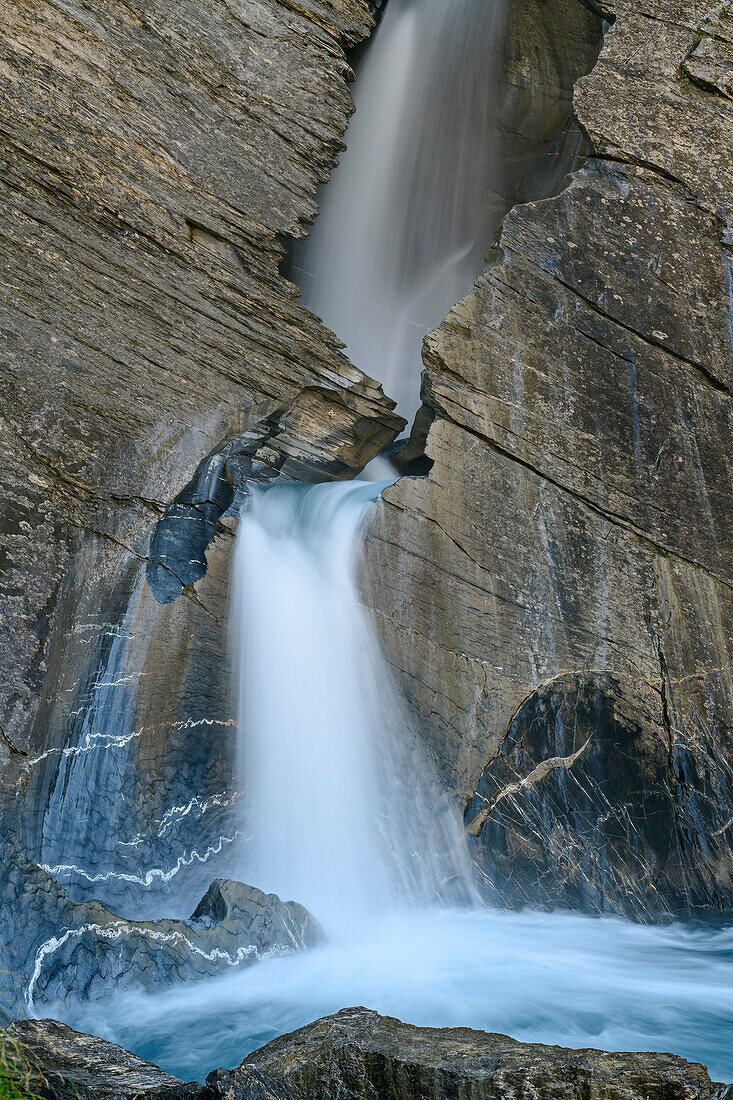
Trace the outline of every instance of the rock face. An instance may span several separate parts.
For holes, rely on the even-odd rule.
[[[98,1038],[80,1033],[54,1020],[24,1020],[0,1032],[5,1050],[17,1051],[23,1065],[38,1073],[38,1092],[49,1100],[134,1100],[138,1097],[154,1100],[187,1100],[198,1095],[200,1085],[185,1083],[120,1047]]]
[[[263,1100],[292,1100],[291,1093],[281,1082],[265,1073],[257,1067],[243,1065],[233,1070],[214,1070],[207,1077],[205,1087],[199,1095],[199,1100]]]
[[[425,450],[433,466],[426,478],[404,479],[388,491],[370,533],[365,595],[375,609],[393,663],[448,783],[463,803],[482,867],[517,904],[554,902],[639,916],[733,906],[733,676],[731,662],[733,607],[731,208],[733,117],[728,87],[733,48],[731,9],[688,0],[639,6],[620,0],[593,6],[607,22],[599,63],[575,86],[574,111],[590,142],[588,161],[558,196],[512,209],[487,267],[471,293],[424,342],[424,422],[432,420]],[[508,863],[516,857],[522,873],[509,883]]]
[[[2,1],[3,167],[0,197],[4,282],[0,327],[3,367],[0,383],[0,831],[68,887],[75,900],[100,899],[131,916],[185,915],[225,862],[240,828],[232,815],[235,726],[226,662],[229,526],[222,519],[237,476],[349,477],[395,437],[402,424],[380,387],[346,361],[337,339],[297,304],[297,290],[278,273],[286,241],[315,215],[314,191],[334,163],[352,105],[345,49],[368,34],[372,21],[367,0],[150,2],[124,0]]]
[[[323,939],[319,925],[302,906],[237,882],[214,881],[188,920],[133,921],[114,914],[97,902],[73,903],[60,884],[13,849],[1,879],[3,912],[8,914],[2,930],[12,948],[12,971],[5,976],[5,1006],[15,1013],[36,1012],[51,1004],[55,1012],[62,1012],[69,997],[77,1004],[115,990],[162,990],[172,983],[202,979],[256,963],[262,959],[316,946]]]
[[[594,1050],[573,1050],[517,1042],[506,1036],[463,1029],[417,1028],[361,1008],[352,1008],[323,1019],[268,1044],[250,1056],[244,1064],[256,1065],[284,1082],[296,1100],[320,1100],[325,1097],[341,1100],[421,1100],[426,1096],[459,1100],[501,1100],[510,1096],[558,1100],[702,1100],[720,1095],[722,1087],[713,1085],[704,1067],[665,1054],[607,1054]]]
[[[297,304],[297,291],[279,272],[287,239],[315,214],[314,191],[334,162],[351,107],[345,51],[370,31],[367,0],[179,0],[1,0],[5,151],[0,192],[3,266],[10,292],[2,301],[0,403],[0,828],[4,873],[0,923],[12,949],[10,991],[29,988],[40,946],[88,923],[86,906],[129,923],[188,915],[214,875],[225,875],[242,827],[235,808],[235,720],[226,661],[232,499],[248,477],[349,477],[396,436],[402,424],[379,386],[346,361],[336,337]],[[513,197],[544,199],[512,208],[477,287],[426,340],[423,427],[428,441],[411,466],[430,475],[403,479],[388,492],[370,531],[365,589],[412,707],[416,735],[427,737],[449,787],[462,802],[476,857],[509,901],[572,905],[644,916],[733,905],[733,746],[731,468],[731,14],[692,0],[654,0],[641,11],[628,0],[524,0],[514,6],[506,63],[518,149]],[[520,186],[526,158],[577,128],[589,142],[587,163],[560,195]],[[20,903],[28,890],[54,894],[42,941],[29,946]]]

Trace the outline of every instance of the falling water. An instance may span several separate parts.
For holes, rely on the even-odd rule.
[[[492,194],[498,185],[497,120],[504,0],[391,0],[361,66],[355,93],[356,112],[348,129],[347,148],[326,189],[314,235],[293,257],[304,304],[322,317],[346,343],[349,356],[362,370],[383,382],[385,391],[398,402],[398,411],[409,417],[418,405],[422,338],[470,288],[481,268],[492,234]]]
[[[358,483],[308,487],[282,484],[255,489],[241,521],[236,555],[234,596],[241,705],[241,781],[247,794],[241,878],[309,906],[329,933],[329,942],[314,951],[265,961],[212,982],[182,985],[155,995],[116,995],[76,1012],[74,1022],[127,1045],[187,1079],[204,1076],[213,1066],[233,1065],[266,1040],[327,1013],[358,1002],[417,1024],[470,1026],[510,1033],[520,1039],[609,1049],[670,1050],[708,1063],[714,1077],[733,1079],[732,990],[733,930],[689,924],[651,927],[569,913],[505,913],[473,905],[461,833],[418,746],[406,739],[402,703],[358,596],[356,580],[361,527],[383,486]],[[497,182],[494,135],[503,0],[392,0],[361,68],[347,150],[329,186],[314,238],[293,256],[305,302],[345,339],[350,356],[411,413],[416,403],[422,336],[470,286],[492,234],[491,193]]]
[[[241,518],[235,565],[234,603],[241,687],[242,777],[246,787],[248,841],[241,872],[246,881],[306,903],[325,926],[329,940],[317,949],[267,961],[207,982],[183,984],[155,994],[126,993],[71,1010],[70,1023],[117,1041],[186,1079],[203,1078],[213,1066],[232,1066],[270,1039],[348,1005],[361,1004],[412,1023],[435,1026],[471,1026],[531,1041],[616,1050],[669,1050],[708,1064],[715,1079],[733,1079],[733,987],[733,928],[686,924],[646,927],[616,918],[595,918],[577,913],[503,912],[471,903],[465,852],[457,827],[418,748],[405,740],[401,704],[356,588],[360,528],[385,483],[311,485],[280,484],[252,489],[250,507]]]
[[[249,841],[242,874],[246,881],[306,904],[333,934],[390,907],[469,896],[467,857],[457,822],[417,745],[405,740],[402,705],[367,613],[357,599],[356,570],[361,525],[384,483],[357,482],[307,486],[288,484],[256,488],[240,524],[234,570],[234,597],[240,693],[241,767]]]

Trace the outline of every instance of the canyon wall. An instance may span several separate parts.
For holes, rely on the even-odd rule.
[[[17,845],[46,870],[21,862],[32,895],[46,899],[44,934],[85,922],[43,876],[58,878],[78,901],[102,899],[126,917],[188,916],[237,836],[232,817],[235,723],[228,673],[226,609],[232,525],[220,520],[243,476],[351,477],[403,427],[381,389],[346,360],[335,337],[297,304],[298,290],[278,274],[286,242],[315,216],[314,193],[336,159],[352,106],[345,49],[367,35],[373,20],[364,0],[150,2],[146,0],[7,0],[2,13],[2,260],[7,289],[2,302],[0,577],[0,823],[4,843]],[[38,929],[22,909],[16,848],[4,849],[0,887],[2,970],[21,970]],[[14,990],[31,976],[21,972],[9,981]]]
[[[211,879],[227,870],[241,824],[234,811],[234,715],[227,664],[226,606],[234,525],[228,506],[249,477],[351,477],[403,427],[379,386],[346,361],[337,338],[297,304],[297,290],[279,274],[286,243],[315,215],[314,192],[335,161],[351,107],[346,50],[369,33],[369,5],[361,0],[155,2],[151,0],[2,0],[2,249],[8,291],[2,304],[0,583],[0,825],[7,844],[0,887],[4,940],[29,967],[39,946],[18,898],[25,888],[54,904],[42,934],[83,925],[93,899],[129,919],[189,916]],[[571,0],[526,0],[513,7],[504,74],[518,168],[503,203],[550,193],[524,171],[563,129],[589,157],[561,194],[513,207],[474,290],[424,342],[428,476],[403,478],[385,494],[368,535],[363,587],[410,705],[414,735],[426,738],[465,814],[473,855],[492,898],[625,912],[639,917],[732,905],[731,460],[731,19],[728,7],[683,0],[588,7]],[[30,977],[20,971],[8,982],[14,995]]]
[[[574,111],[588,142],[589,159],[559,196],[513,208],[476,288],[425,341],[423,390],[432,470],[425,478],[404,478],[388,491],[370,532],[366,588],[418,728],[429,738],[446,781],[459,797],[488,896],[524,903],[581,907],[641,916],[733,906],[733,681],[731,666],[733,603],[731,166],[733,30],[730,7],[686,0],[657,0],[644,8],[621,0],[598,8],[607,29],[599,61],[574,89]]]

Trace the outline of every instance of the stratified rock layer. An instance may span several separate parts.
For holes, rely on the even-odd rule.
[[[244,1064],[256,1065],[284,1082],[296,1100],[322,1100],[326,1097],[341,1100],[423,1100],[424,1096],[462,1100],[503,1100],[511,1096],[554,1100],[706,1100],[720,1094],[720,1087],[712,1084],[704,1067],[667,1054],[608,1054],[595,1050],[574,1050],[521,1043],[506,1036],[465,1029],[436,1029],[415,1027],[361,1008],[346,1009],[274,1041],[252,1054]]]
[[[379,386],[346,361],[337,339],[297,304],[297,290],[278,274],[284,246],[315,215],[314,192],[335,161],[352,106],[345,49],[367,35],[372,23],[367,0],[227,0],[70,0],[2,0],[2,183],[0,187],[0,248],[6,292],[0,307],[0,480],[0,836],[15,834],[28,854],[81,898],[101,898],[132,915],[188,913],[237,837],[231,812],[236,733],[226,661],[228,561],[231,528],[220,522],[234,475],[223,464],[234,456],[261,476],[348,477],[393,439],[402,424]],[[150,904],[151,882],[164,897]]]
[[[110,993],[131,990],[158,992],[180,982],[199,980],[252,965],[262,959],[315,947],[323,940],[320,926],[303,906],[238,882],[220,880],[213,882],[191,916],[184,920],[135,921],[115,914],[97,902],[72,902],[61,885],[9,845],[9,858],[0,875],[0,904],[4,913],[3,934],[12,950],[12,969],[4,975],[4,1007],[12,1015],[37,1012],[47,1005],[61,1013],[69,999],[76,1005]]]
[[[404,479],[389,490],[371,529],[366,587],[393,662],[412,703],[416,727],[426,732],[447,781],[463,802],[483,867],[514,903],[562,903],[639,915],[733,907],[733,633],[733,355],[731,346],[733,111],[728,88],[733,54],[731,6],[711,7],[697,0],[657,0],[643,7],[620,0],[598,6],[609,24],[599,62],[575,87],[575,112],[593,147],[588,162],[558,197],[514,208],[477,287],[425,341],[424,400],[435,415],[426,446],[434,467],[425,479]],[[589,745],[564,769],[539,766],[571,755]],[[661,809],[664,830],[650,823],[652,809]],[[516,855],[522,873],[509,876],[508,864]]]

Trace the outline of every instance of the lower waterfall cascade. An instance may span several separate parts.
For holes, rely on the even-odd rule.
[[[645,926],[621,919],[566,912],[507,912],[482,905],[471,888],[467,852],[449,805],[443,805],[428,763],[415,746],[401,745],[400,702],[368,614],[358,602],[356,569],[362,526],[385,484],[358,482],[306,486],[286,483],[252,489],[250,506],[241,519],[235,565],[233,630],[241,692],[242,767],[246,783],[241,872],[246,881],[307,903],[328,934],[324,945],[283,957],[275,952],[245,971],[149,994],[130,992],[70,1009],[69,1021],[128,1047],[184,1079],[203,1078],[213,1066],[232,1066],[269,1040],[348,1005],[362,1004],[412,1023],[430,1026],[469,1026],[535,1042],[616,1050],[668,1050],[707,1064],[714,1079],[733,1079],[730,1022],[733,1018],[733,926],[714,927],[695,922]]]
[[[253,488],[250,505],[241,518],[234,568],[235,645],[240,696],[241,786],[247,793],[243,834],[252,837],[240,877],[280,896],[301,900],[331,934],[399,904],[416,906],[446,895],[472,898],[471,879],[462,829],[418,747],[403,744],[401,702],[365,609],[359,603],[354,572],[363,521],[385,483],[360,481],[309,486],[289,484]]]

